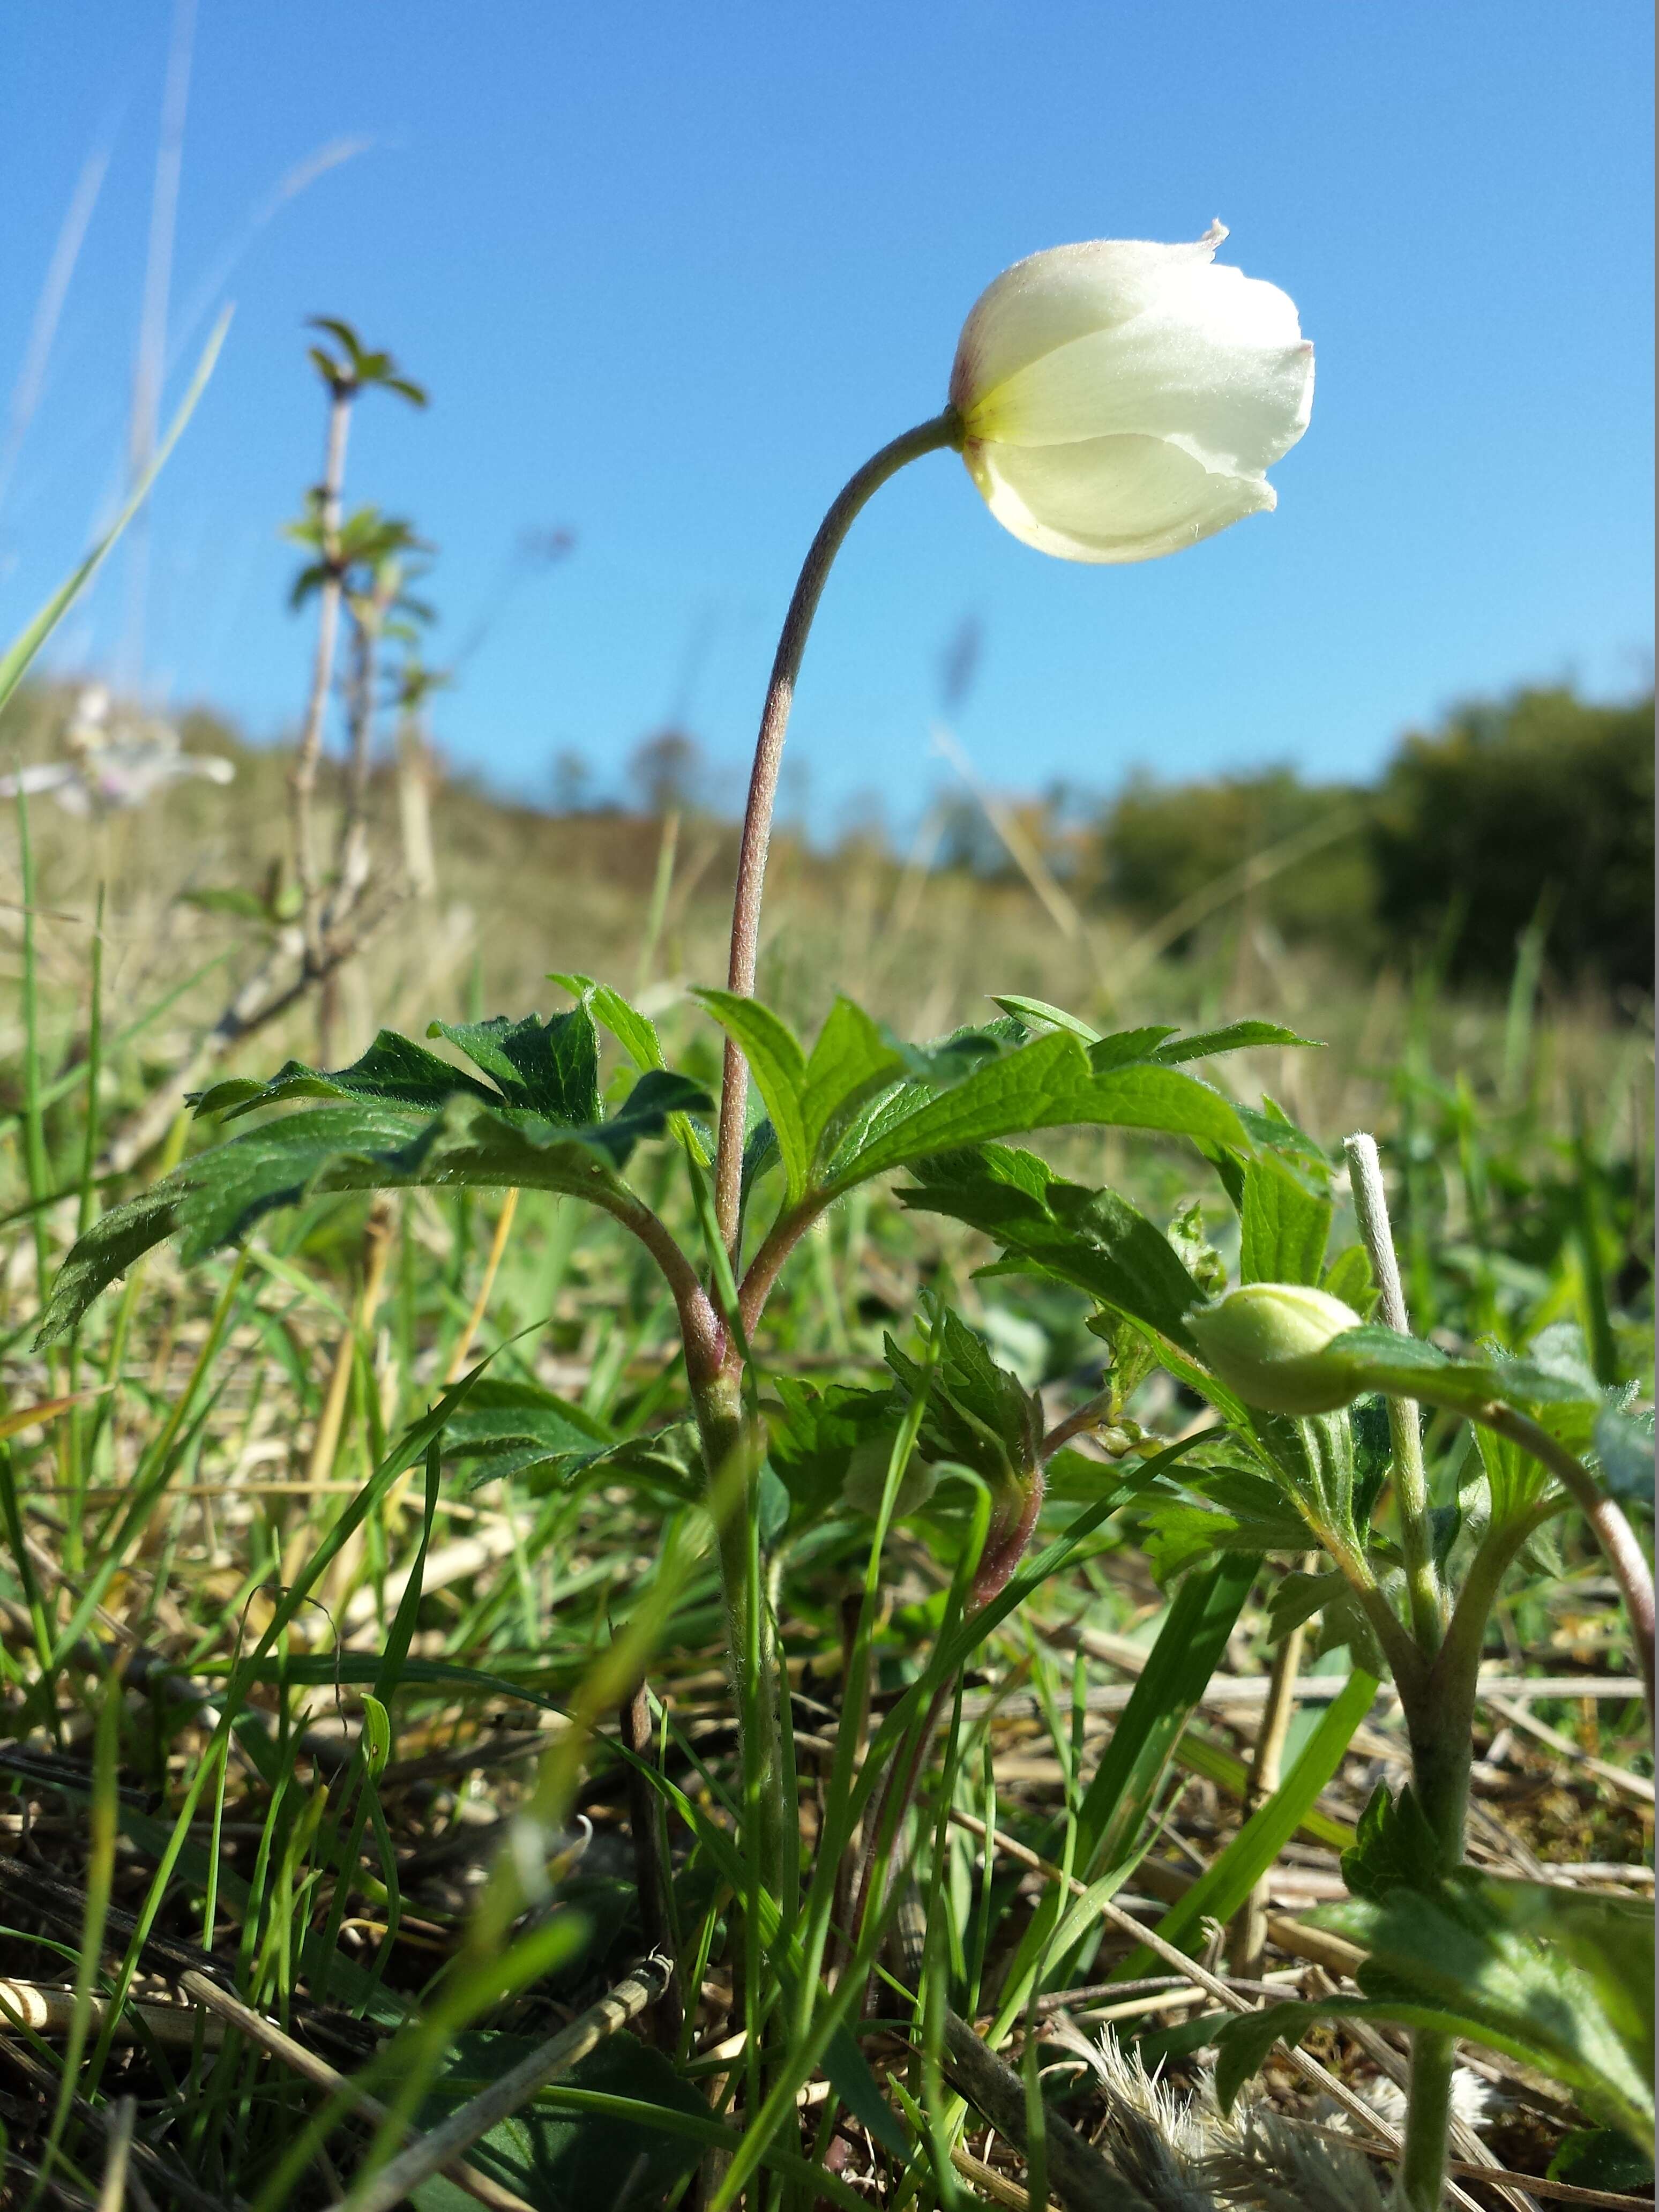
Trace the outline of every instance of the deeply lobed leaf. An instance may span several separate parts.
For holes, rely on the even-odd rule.
[[[276,1118],[190,1160],[146,1193],[104,1215],[72,1249],[57,1279],[36,1340],[50,1344],[70,1331],[98,1294],[153,1245],[176,1233],[185,1265],[243,1235],[267,1212],[331,1193],[415,1187],[544,1188],[621,1208],[634,1203],[618,1176],[639,1142],[661,1136],[673,1116],[708,1106],[707,1094],[686,1079],[659,1068],[643,1073],[616,1114],[600,1119],[592,1019],[581,1007],[550,1023],[484,1023],[455,1033],[481,1066],[513,1085],[516,1103],[409,1041],[386,1031],[353,1067],[327,1075],[292,1062],[267,1085],[221,1085],[198,1102],[200,1109],[227,1108],[234,1114],[300,1097],[343,1101]]]

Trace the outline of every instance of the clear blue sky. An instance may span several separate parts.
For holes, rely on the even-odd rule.
[[[296,714],[310,631],[283,608],[292,558],[276,532],[319,468],[321,398],[301,354],[306,313],[343,314],[431,387],[428,416],[371,399],[360,412],[348,491],[409,515],[439,546],[437,660],[472,627],[520,531],[563,524],[580,541],[563,568],[521,590],[438,718],[453,756],[532,793],[559,747],[580,748],[613,785],[629,748],[680,702],[734,789],[795,568],[827,500],[873,447],[939,405],[961,318],[983,284],[1014,257],[1080,236],[1194,237],[1217,215],[1233,230],[1224,256],[1291,291],[1319,354],[1310,432],[1275,471],[1281,505],[1192,551],[1132,569],[1070,568],[1003,534],[948,453],[907,471],[859,524],[819,616],[791,739],[801,798],[826,827],[860,791],[880,790],[901,818],[943,772],[927,750],[943,648],[966,616],[983,623],[983,658],[960,732],[988,778],[1029,789],[1058,776],[1109,788],[1135,763],[1173,776],[1287,760],[1319,776],[1373,773],[1398,732],[1469,693],[1571,677],[1597,693],[1629,693],[1650,666],[1651,31],[1639,0],[1390,0],[1387,6],[1043,0],[1043,4],[547,5],[544,0],[286,0],[279,9],[204,0],[194,41],[169,323],[174,396],[219,296],[238,303],[223,363],[155,501],[143,671],[157,700],[213,699],[273,735]],[[88,9],[27,3],[7,9],[0,131],[0,405],[26,360],[31,318],[82,165],[104,146],[110,161],[0,518],[0,628],[14,629],[73,560],[119,482],[173,6],[155,0]],[[118,656],[131,590],[118,557],[59,652],[76,665]],[[337,139],[367,142],[252,231],[249,223],[294,166]]]

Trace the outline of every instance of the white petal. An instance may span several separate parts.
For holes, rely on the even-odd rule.
[[[963,458],[994,516],[1018,538],[1045,553],[1081,562],[1118,564],[1158,557],[1199,542],[1250,514],[1271,510],[1276,502],[1273,489],[1260,475],[1211,471],[1177,444],[1145,434],[1121,434],[1058,446],[1018,447],[999,443],[969,443]]]
[[[983,395],[1058,346],[1140,313],[1172,273],[1207,265],[1226,231],[1217,222],[1201,240],[1174,246],[1137,240],[1094,240],[1046,250],[1016,264],[994,280],[969,312],[959,343],[948,397],[966,415]]]
[[[1253,472],[1277,460],[1302,436],[1310,417],[1314,380],[1313,347],[1297,335],[1294,306],[1269,284],[1249,284],[1248,290],[1281,302],[1291,336],[1289,342],[1239,343],[1216,319],[1192,311],[1200,303],[1186,297],[1163,301],[1127,324],[1074,339],[1010,378],[967,418],[973,438],[1030,446],[1065,443],[1089,437],[1139,433],[1175,441],[1211,467]],[[1208,278],[1237,273],[1209,270]]]

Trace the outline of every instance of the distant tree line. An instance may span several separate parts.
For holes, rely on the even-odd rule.
[[[1288,769],[1178,785],[1133,781],[1098,823],[1092,896],[1155,922],[1249,860],[1285,862],[1244,893],[1286,938],[1330,937],[1363,957],[1389,946],[1439,955],[1454,981],[1503,984],[1512,970],[1519,933],[1540,920],[1551,968],[1564,981],[1598,979],[1616,992],[1652,992],[1654,981],[1654,714],[1652,696],[1620,705],[1589,704],[1568,690],[1535,690],[1456,709],[1436,732],[1406,736],[1376,787],[1305,784]]]

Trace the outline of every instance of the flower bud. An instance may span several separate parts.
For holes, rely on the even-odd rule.
[[[1326,1353],[1334,1339],[1361,1325],[1360,1316],[1344,1303],[1322,1291],[1304,1285],[1257,1283],[1243,1286],[1212,1305],[1189,1313],[1187,1324],[1214,1374],[1248,1403],[1269,1412],[1305,1416],[1331,1411],[1349,1402],[1357,1392],[1346,1361]]]

